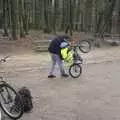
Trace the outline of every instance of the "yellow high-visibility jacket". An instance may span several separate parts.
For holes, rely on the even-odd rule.
[[[70,64],[72,64],[73,60],[73,55],[72,51],[68,50],[70,49],[66,47],[67,48],[62,48],[61,50],[61,54],[64,61]]]

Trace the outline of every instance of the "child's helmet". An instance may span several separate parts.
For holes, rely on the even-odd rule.
[[[64,48],[68,46],[69,44],[66,42],[62,42],[60,46],[60,48]]]

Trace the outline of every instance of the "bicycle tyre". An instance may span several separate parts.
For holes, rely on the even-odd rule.
[[[69,69],[69,73],[73,78],[77,78],[81,75],[82,71],[82,68],[80,64],[75,63],[71,65]],[[74,67],[78,67],[80,70],[78,74],[76,75],[75,76],[73,72],[72,71],[72,70]]]
[[[0,105],[5,114],[9,116],[10,118],[14,119],[18,119],[22,117],[23,113],[23,107],[22,100],[20,96],[15,90],[16,89],[14,89],[8,84],[6,83],[2,85],[1,88],[5,88],[6,90],[6,87],[8,91],[8,89],[12,91],[15,95],[16,96],[19,98],[20,102],[19,110],[20,110],[18,115],[16,115],[16,116],[11,113],[5,108],[4,103],[3,105],[1,101],[0,100]],[[0,92],[0,94],[1,94],[1,93]]]
[[[79,40],[79,45],[84,44],[82,43],[87,43],[88,45],[87,50],[83,49],[80,45],[79,48],[79,50],[83,53],[87,53],[91,51],[92,47],[91,42],[88,40],[81,40],[80,42]]]

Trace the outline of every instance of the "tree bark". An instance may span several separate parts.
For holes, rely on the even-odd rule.
[[[79,30],[78,25],[81,21],[80,20],[81,11],[80,8],[80,0],[78,0],[76,13],[76,23],[75,27],[76,25],[75,30],[79,31],[77,30]]]
[[[45,26],[44,31],[46,33],[50,33],[51,31],[49,24],[50,20],[49,22],[50,18],[49,20],[49,14],[48,10],[49,6],[49,1],[48,0],[44,0],[44,9],[45,7],[44,12],[44,16],[45,24],[46,28]]]
[[[24,17],[23,21],[24,29],[25,34],[28,35],[29,33],[29,4],[31,3],[24,1]]]
[[[20,36],[21,38],[25,36],[24,32],[23,23],[24,9],[24,0],[19,0],[19,20],[20,32]]]
[[[70,28],[70,34],[72,37],[73,24],[73,9],[74,9],[72,5],[74,3],[72,2],[74,1],[70,0],[70,4],[69,2],[70,6],[69,8],[70,8],[69,12],[70,11],[69,15],[70,13],[70,22],[69,20]]]
[[[17,0],[11,0],[11,15],[12,29],[12,36],[13,40],[16,40],[17,38],[17,21],[18,23],[17,18],[17,4],[18,6]]]
[[[4,32],[3,36],[8,36],[8,0],[3,0],[3,10],[4,24]]]

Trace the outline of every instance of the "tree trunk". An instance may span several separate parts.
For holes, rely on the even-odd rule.
[[[71,0],[66,0],[65,5],[65,17],[64,15],[65,19],[65,32],[67,35],[69,31],[71,36],[72,34],[72,29],[71,31],[72,26],[71,22],[72,23],[71,13],[72,15],[71,10],[72,12],[71,8],[72,10],[71,5],[72,4]]]
[[[56,34],[56,25],[57,15],[57,11],[58,13],[57,8],[59,7],[58,4],[58,0],[54,0],[54,5],[53,18],[53,30]]]
[[[48,0],[44,0],[44,6],[45,10],[44,8],[44,14],[45,26],[46,26],[44,30],[45,33],[50,33],[51,31],[49,24],[50,20],[49,22],[50,18],[49,20],[49,14],[48,10],[49,6],[49,1]]]
[[[116,0],[116,5],[115,9],[113,13],[112,20],[112,34],[119,34],[119,28],[120,30],[119,26],[120,28],[119,23],[120,12],[119,14],[120,10],[120,1],[118,0]]]
[[[87,32],[91,31],[92,17],[92,6],[93,0],[86,0],[85,5],[85,16],[84,14],[85,18],[85,31]]]
[[[8,0],[3,0],[3,10],[4,24],[4,32],[3,36],[8,36]]]
[[[79,25],[81,21],[80,20],[81,11],[80,8],[80,0],[78,0],[77,8],[76,13],[76,19],[75,30],[79,31],[77,30],[79,30],[78,25],[78,23]]]
[[[25,13],[24,11],[24,17],[23,22],[25,34],[28,35],[29,29],[29,4],[31,3],[24,1],[24,9]]]
[[[44,15],[44,8],[45,10],[44,5],[44,0],[40,0],[41,12],[41,17],[40,15],[41,19],[40,17],[41,23],[41,28],[44,28],[45,24]]]
[[[35,23],[36,29],[40,29],[40,1],[39,0],[35,0]]]
[[[24,9],[24,0],[19,0],[19,20],[20,32],[20,36],[21,38],[25,36],[24,32],[23,23]]]
[[[17,18],[17,7],[18,3],[17,5],[17,0],[11,0],[11,15],[12,29],[12,36],[13,40],[16,40],[17,38],[17,21],[18,23]]]
[[[70,13],[69,12],[70,16],[70,22],[69,20],[70,28],[70,34],[72,37],[73,24],[73,5],[72,7],[73,1],[71,0],[70,1],[69,5],[70,3],[70,8],[69,6],[70,10],[69,9]]]
[[[66,18],[65,20],[66,17],[65,14],[66,16],[65,12],[66,12],[65,8],[66,4],[65,6],[66,1],[64,0],[62,0],[62,17],[61,30],[64,30],[65,28],[65,22]]]

